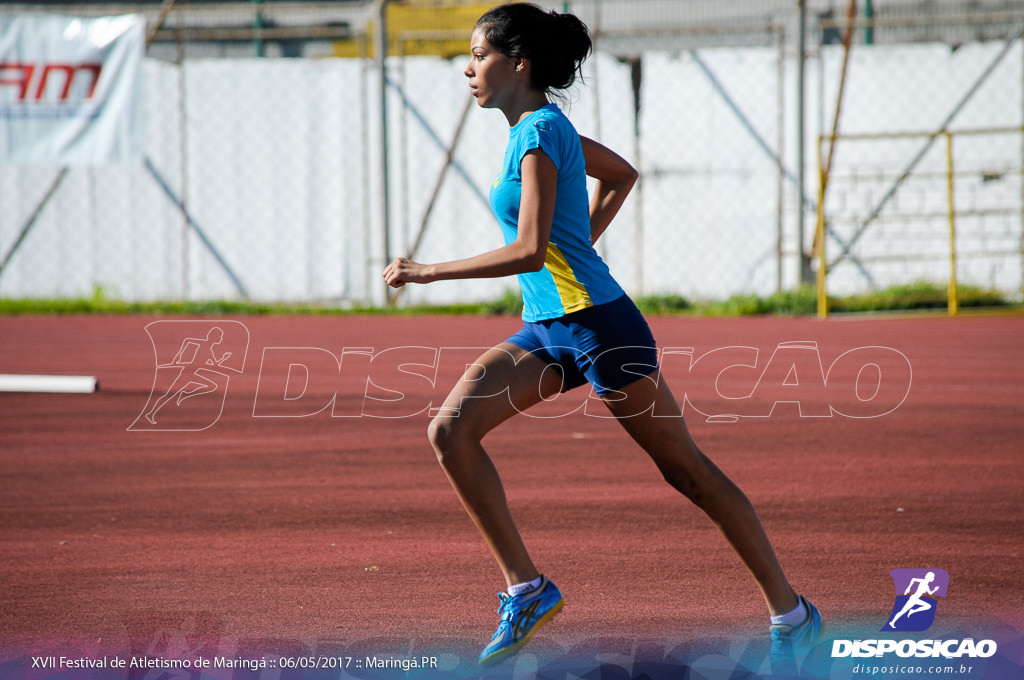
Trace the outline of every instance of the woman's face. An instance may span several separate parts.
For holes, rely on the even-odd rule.
[[[518,68],[522,68],[522,62],[506,56],[492,46],[484,36],[484,31],[479,27],[474,30],[471,40],[471,58],[464,72],[469,79],[470,92],[477,100],[479,106],[485,108],[501,108],[508,98],[512,91]]]

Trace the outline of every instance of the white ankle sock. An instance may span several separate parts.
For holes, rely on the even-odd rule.
[[[791,611],[781,615],[775,616],[771,616],[771,625],[785,625],[796,626],[804,622],[807,617],[807,611],[802,598],[798,598],[798,606]]]
[[[535,590],[540,587],[543,577],[539,576],[531,581],[513,585],[508,588],[508,594],[514,596],[526,594]]]

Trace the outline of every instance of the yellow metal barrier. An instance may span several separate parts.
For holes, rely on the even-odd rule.
[[[953,135],[947,130],[944,134],[946,142],[947,191],[949,230],[950,250],[950,276],[948,286],[947,298],[948,311],[950,315],[956,315],[958,311],[957,282],[956,271],[956,233],[954,189],[953,150]]]
[[[823,164],[822,149],[823,136],[819,136],[818,140],[816,157],[817,161],[818,188],[816,218],[815,244],[817,251],[819,265],[816,275],[817,297],[817,309],[819,318],[825,318],[828,314],[828,303],[825,278],[827,271],[825,229],[825,214],[824,210],[825,190],[827,182]]]
[[[925,150],[930,142],[941,137],[945,140],[944,150],[945,166],[943,170],[945,189],[945,218],[948,222],[948,257],[949,269],[947,289],[947,311],[950,316],[958,314],[961,305],[958,284],[957,209],[955,197],[956,175],[954,161],[954,137],[1020,134],[1024,143],[1024,129],[1011,127],[932,132],[917,132],[839,135],[834,138],[839,142],[841,155],[843,142],[872,140],[876,141],[918,139],[926,140]],[[826,318],[831,312],[826,283],[830,268],[843,259],[843,254],[830,266],[826,253],[826,234],[830,219],[826,212],[825,205],[830,185],[830,169],[824,167],[822,148],[825,141],[833,141],[832,137],[822,135],[818,137],[817,160],[818,194],[814,248],[813,254],[818,264],[816,275],[817,301],[817,313],[820,318]],[[916,168],[912,164],[897,176],[883,203],[894,194],[902,184],[915,174]],[[864,220],[855,236],[857,240],[880,213],[880,206]],[[1021,239],[1020,254],[1024,260],[1024,195],[1021,195],[1019,209],[1021,220]],[[1017,161],[1021,165],[1013,171],[1021,175],[1022,188],[1024,185],[1024,144]],[[919,219],[930,215],[915,215]],[[907,256],[908,261],[913,259],[912,254]],[[1011,212],[1004,209],[1003,214]]]
[[[422,55],[437,56],[447,59],[469,54],[469,40],[475,21],[497,3],[472,1],[459,4],[428,2],[421,1],[417,2],[389,2],[386,7],[386,25],[388,36],[388,54],[394,56],[417,56]],[[332,57],[365,58],[374,53],[373,37],[375,33],[372,21],[365,35],[334,42],[332,48]]]

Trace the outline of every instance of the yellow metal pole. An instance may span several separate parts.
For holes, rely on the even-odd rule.
[[[948,311],[951,316],[958,314],[958,292],[956,266],[956,234],[955,219],[953,145],[951,132],[947,131],[943,133],[946,139],[948,216],[949,226],[950,258],[950,275],[948,287]]]
[[[822,153],[823,136],[819,136],[817,143],[818,196],[817,202],[815,241],[819,264],[816,277],[817,297],[817,309],[818,317],[823,319],[828,316],[828,303],[825,283],[826,279],[825,234],[825,222],[824,203],[825,183]]]

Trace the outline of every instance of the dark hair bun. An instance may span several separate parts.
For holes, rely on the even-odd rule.
[[[592,49],[592,42],[587,27],[577,16],[568,13],[562,14],[552,12],[555,22],[555,29],[552,36],[552,42],[559,55],[554,61],[563,67],[559,74],[558,82],[551,83],[552,87],[563,89],[570,86],[575,80],[576,74],[580,72],[582,63],[589,55]]]

